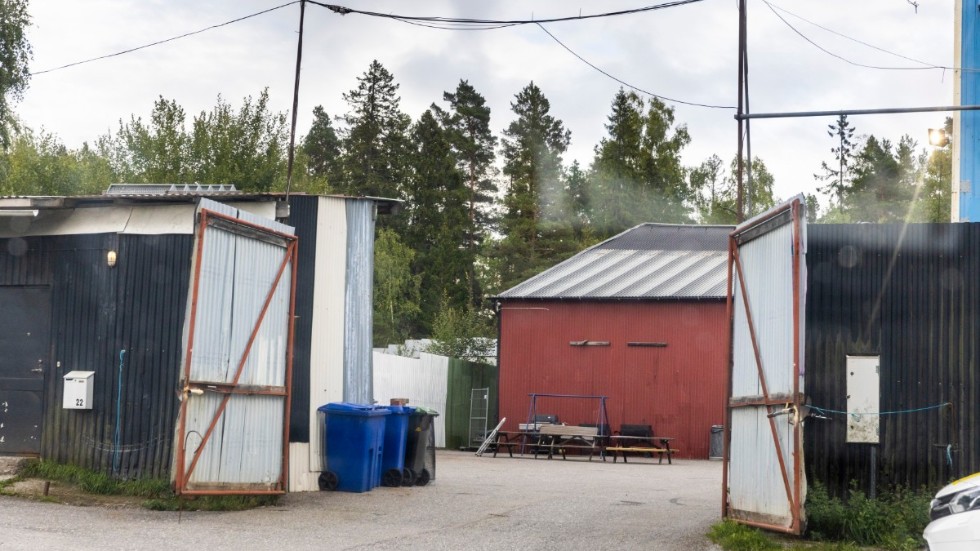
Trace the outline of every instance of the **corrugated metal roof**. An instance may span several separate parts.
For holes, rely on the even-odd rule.
[[[594,246],[502,293],[496,298],[505,299],[706,299],[725,298],[727,291],[727,258],[728,236],[733,228],[729,226],[668,225],[648,223],[637,226]]]

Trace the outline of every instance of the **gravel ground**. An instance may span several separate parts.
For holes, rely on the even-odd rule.
[[[721,462],[675,460],[673,465],[659,465],[650,460],[633,460],[628,464],[597,461],[476,457],[471,453],[440,451],[437,460],[437,479],[425,487],[376,489],[364,494],[328,492],[285,495],[278,506],[241,512],[155,512],[136,508],[80,507],[0,496],[0,550],[89,549],[379,549],[383,550],[432,549],[521,549],[552,550],[594,549],[717,550],[704,536],[720,515]]]

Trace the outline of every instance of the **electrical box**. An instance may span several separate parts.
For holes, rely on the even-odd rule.
[[[847,356],[846,360],[847,378],[847,428],[846,443],[879,443],[880,356]]]
[[[72,371],[64,375],[64,386],[63,409],[92,409],[94,381],[94,371]]]

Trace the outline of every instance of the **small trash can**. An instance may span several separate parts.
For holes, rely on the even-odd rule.
[[[414,481],[413,473],[405,467],[406,444],[408,435],[409,419],[415,408],[406,406],[392,405],[385,408],[391,413],[385,418],[384,446],[381,466],[382,472],[381,485],[389,487],[395,487],[403,485],[411,485]]]
[[[440,414],[435,411],[419,407],[409,416],[408,433],[405,454],[405,468],[411,471],[414,485],[423,486],[435,479],[435,451],[434,418]],[[403,481],[403,485],[410,485],[411,483]]]
[[[709,460],[719,460],[723,459],[724,445],[723,441],[724,431],[724,425],[712,425],[711,428],[709,446]]]
[[[329,403],[317,409],[324,432],[322,456],[324,469],[318,480],[320,490],[337,490],[351,492],[366,492],[380,484],[386,415],[390,414],[388,409],[373,406],[347,403]]]

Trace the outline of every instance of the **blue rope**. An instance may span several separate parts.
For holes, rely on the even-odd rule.
[[[952,466],[951,444],[948,444],[946,448],[946,457],[948,466]]]
[[[120,442],[121,434],[120,429],[121,407],[121,393],[122,379],[123,361],[126,350],[121,348],[119,355],[119,362],[117,386],[116,421],[113,442],[113,470],[115,474],[119,474],[120,464]]]
[[[850,415],[858,417],[864,415],[892,415],[913,413],[941,408],[953,405],[947,401],[946,403],[913,409],[891,411],[879,412],[852,412],[829,409],[822,408],[814,406],[810,406],[810,409],[822,415],[832,413],[846,415]]]

